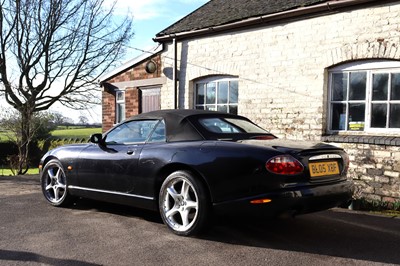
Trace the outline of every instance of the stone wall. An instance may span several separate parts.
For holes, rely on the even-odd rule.
[[[385,2],[380,5],[346,10],[345,12],[339,12],[295,20],[277,22],[250,29],[182,40],[178,40],[179,86],[179,108],[193,108],[193,84],[197,79],[215,75],[231,75],[239,77],[239,114],[246,116],[279,137],[296,140],[321,140],[326,133],[328,77],[328,68],[342,63],[366,59],[400,59],[400,2]],[[398,146],[373,145],[360,143],[347,143],[342,146],[350,153],[352,160],[351,174],[368,197],[378,199],[400,199],[399,184]],[[162,108],[173,108],[173,81],[167,74],[167,82],[162,88]],[[172,44],[166,44],[166,48],[161,57],[164,70],[171,69],[174,57]]]
[[[349,155],[350,162],[349,176],[353,178],[357,188],[354,198],[363,198],[374,201],[395,202],[400,201],[400,151],[399,146],[382,145],[361,143],[361,140],[360,143],[330,143],[345,149]],[[397,138],[400,142],[400,138]]]
[[[375,58],[400,59],[400,3],[390,3],[380,6],[350,11],[295,21],[287,21],[252,29],[206,37],[179,41],[178,49],[180,108],[193,108],[193,81],[199,78],[215,75],[233,75],[239,77],[239,113],[249,117],[278,136],[286,138],[318,140],[325,130],[327,82],[327,69],[332,66],[349,61]],[[173,82],[169,76],[167,84],[162,88],[162,108],[173,108]],[[168,43],[162,57],[163,69],[171,69],[173,62],[173,45]]]

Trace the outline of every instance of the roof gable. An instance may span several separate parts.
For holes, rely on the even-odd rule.
[[[159,37],[171,34],[190,31],[207,28],[223,25],[243,20],[254,17],[271,14],[307,6],[328,2],[327,0],[285,0],[281,1],[271,0],[237,0],[233,1],[229,0],[212,0],[180,20],[157,34],[156,36]]]

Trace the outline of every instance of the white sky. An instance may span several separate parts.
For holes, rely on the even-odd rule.
[[[163,30],[177,21],[195,10],[207,2],[209,0],[118,0],[117,5],[117,14],[126,15],[128,11],[133,17],[133,28],[135,34],[127,49],[126,61],[134,58],[141,54],[140,50],[149,50],[157,45],[152,39],[159,32]],[[56,111],[61,113],[66,117],[73,119],[77,123],[80,115],[87,116],[89,123],[101,123],[101,106],[95,106],[87,110],[81,111],[76,111],[64,107],[58,103],[51,107],[50,111]],[[115,0],[106,0],[106,4],[110,4]]]

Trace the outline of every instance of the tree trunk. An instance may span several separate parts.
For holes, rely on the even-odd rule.
[[[32,129],[32,121],[33,113],[30,109],[29,107],[25,107],[20,111],[21,113],[21,123],[20,130],[21,128],[20,136],[21,138],[18,146],[19,153],[18,155],[19,159],[17,173],[19,175],[23,175],[28,171],[29,167],[29,146],[33,135],[34,129]]]

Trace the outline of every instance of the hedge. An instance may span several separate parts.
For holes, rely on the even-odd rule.
[[[88,139],[82,138],[68,138],[70,139],[49,138],[51,139],[41,140],[36,143],[32,143],[30,147],[30,165],[34,166],[38,165],[41,157],[48,151],[57,147],[68,144],[83,143],[88,142]],[[14,143],[10,142],[0,142],[0,168],[6,168],[9,166],[8,157],[14,155],[18,155],[18,147]]]

